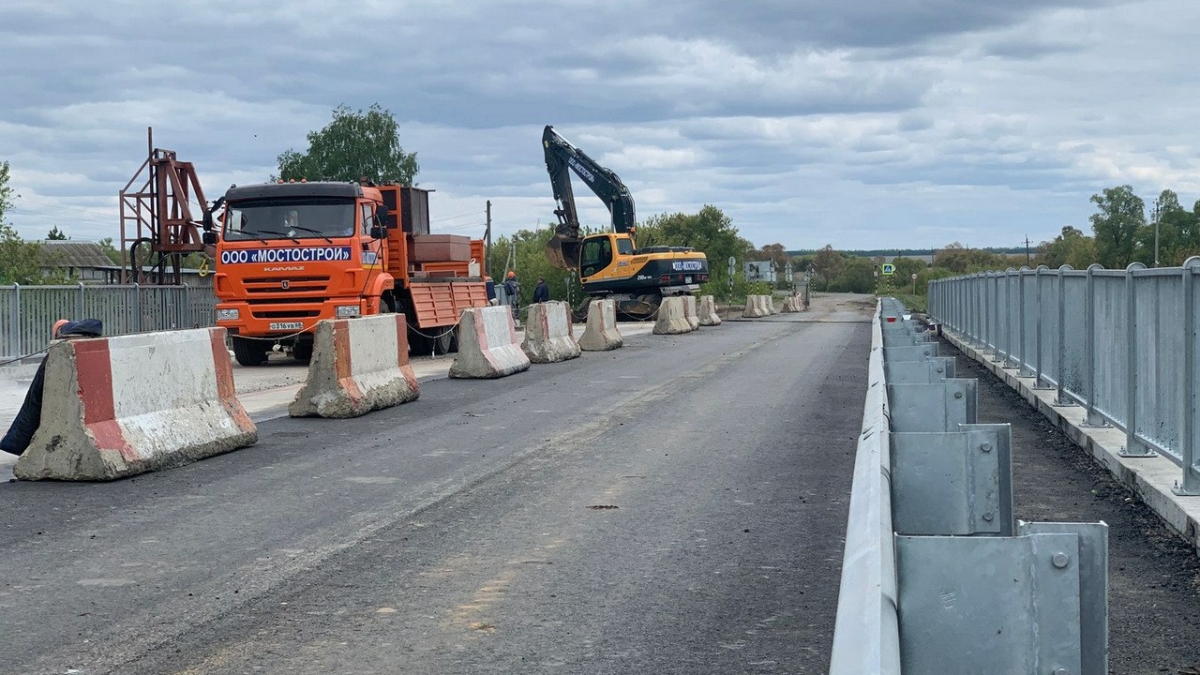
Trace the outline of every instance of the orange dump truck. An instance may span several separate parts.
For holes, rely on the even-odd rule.
[[[480,268],[484,253],[483,242],[463,236],[429,234],[428,191],[412,187],[331,182],[287,182],[230,188],[205,219],[205,242],[216,246],[214,284],[217,324],[228,329],[237,361],[245,366],[263,365],[271,348],[278,343],[303,362],[311,358],[313,329],[320,320],[399,312],[407,315],[410,350],[415,354],[446,353],[457,350],[455,326],[463,309],[488,305]]]

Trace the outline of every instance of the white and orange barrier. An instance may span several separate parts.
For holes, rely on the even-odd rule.
[[[715,326],[721,324],[721,318],[716,314],[715,298],[711,295],[706,295],[700,297],[699,306],[699,325],[706,326]]]
[[[566,303],[558,300],[530,305],[521,349],[532,363],[540,364],[560,362],[580,357],[581,349],[574,337],[570,306]]]
[[[618,330],[616,320],[616,300],[608,299],[594,300],[589,304],[587,322],[583,333],[577,342],[583,351],[606,351],[623,347],[623,337]]]
[[[530,361],[517,342],[515,326],[509,307],[497,306],[463,310],[459,327],[459,351],[449,370],[450,378],[498,378],[526,370],[530,367]]]
[[[371,411],[394,406],[419,398],[419,383],[409,363],[406,317],[402,314],[385,314],[361,318],[328,320],[319,322],[314,334],[313,353],[306,382],[290,405],[288,412],[293,417],[319,416],[329,418],[349,418],[363,415]]]
[[[234,380],[223,327],[68,341],[54,345],[47,354],[41,424],[14,468],[14,476],[29,480],[109,480],[188,463],[256,443],[258,431],[235,395]]]
[[[658,335],[671,335],[694,331],[685,314],[686,309],[684,297],[672,296],[662,298],[653,332]]]

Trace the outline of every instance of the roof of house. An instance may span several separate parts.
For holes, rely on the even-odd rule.
[[[104,252],[100,245],[94,242],[80,242],[68,240],[45,240],[37,242],[40,246],[40,257],[41,263],[44,267],[67,268],[120,268]]]

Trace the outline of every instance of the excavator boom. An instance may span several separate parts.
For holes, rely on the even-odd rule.
[[[554,131],[552,126],[546,125],[543,135],[544,155],[557,206],[555,213],[559,221],[554,235],[545,247],[545,255],[551,263],[563,269],[578,269],[582,229],[576,211],[570,175],[571,170],[605,203],[610,212],[613,232],[632,233],[636,223],[634,201],[629,191],[615,173],[597,163]]]

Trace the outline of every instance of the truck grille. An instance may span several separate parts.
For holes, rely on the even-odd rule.
[[[256,278],[248,278],[243,281],[247,294],[276,293],[310,293],[316,291],[324,291],[328,286],[331,277],[325,276],[300,276],[296,277]],[[287,288],[282,288],[285,281],[287,282]]]

